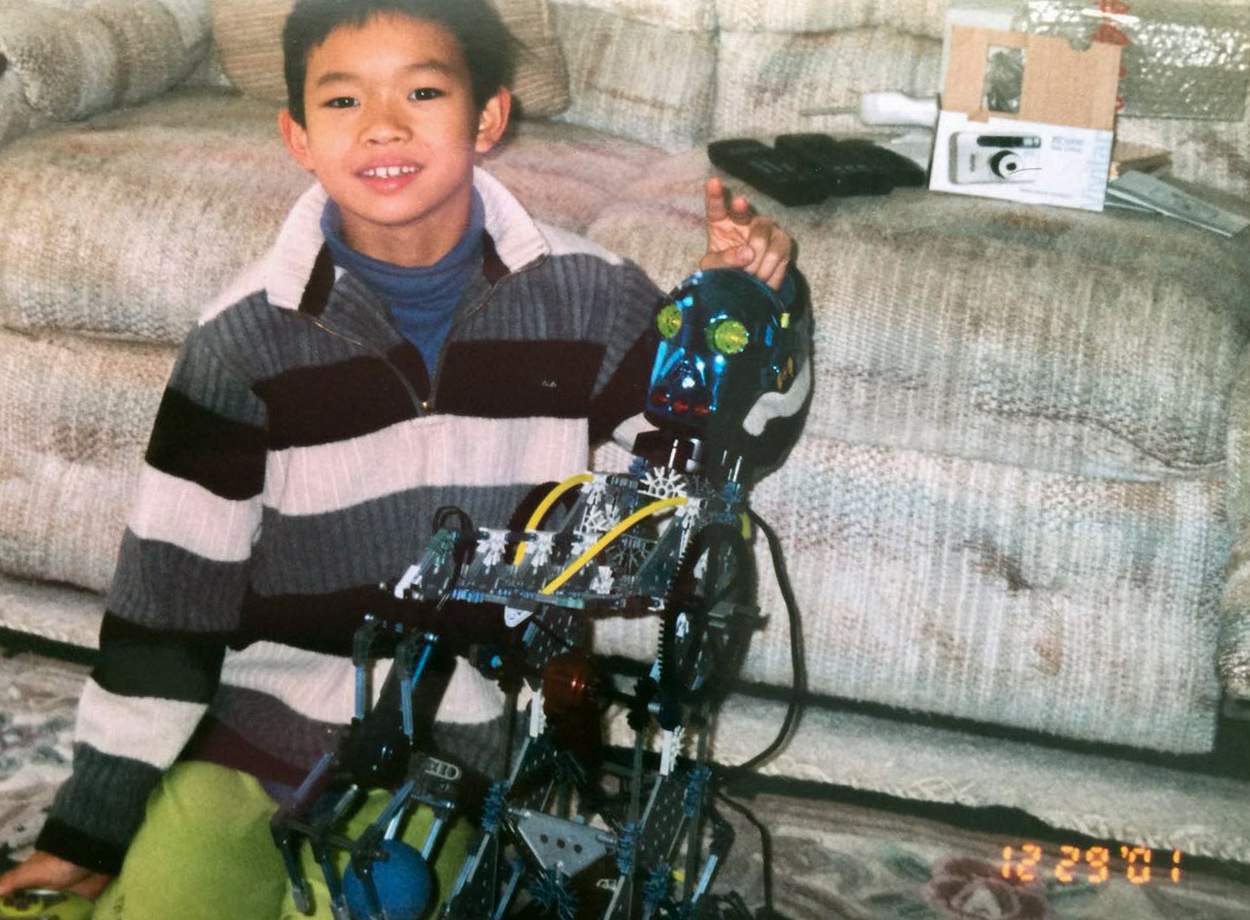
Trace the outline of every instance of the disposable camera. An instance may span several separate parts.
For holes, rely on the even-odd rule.
[[[1005,135],[959,132],[951,136],[951,150],[950,167],[952,184],[1027,183],[1036,181],[1040,172],[1041,137],[1037,135]]]

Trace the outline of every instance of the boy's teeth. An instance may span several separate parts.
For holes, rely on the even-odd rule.
[[[370,177],[387,178],[394,177],[415,172],[415,167],[405,166],[393,166],[389,167],[383,167],[366,169],[363,174]]]

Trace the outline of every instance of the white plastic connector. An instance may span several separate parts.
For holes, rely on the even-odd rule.
[[[867,125],[912,125],[931,128],[936,124],[938,117],[938,101],[936,97],[926,98],[914,98],[900,92],[885,91],[862,94],[860,98],[859,115],[862,122]]]

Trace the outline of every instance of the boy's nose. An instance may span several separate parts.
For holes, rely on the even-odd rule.
[[[409,135],[409,131],[403,120],[388,108],[376,111],[365,127],[362,138],[369,143],[387,143],[406,139]]]

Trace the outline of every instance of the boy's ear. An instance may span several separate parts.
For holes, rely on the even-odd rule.
[[[476,153],[484,154],[490,151],[504,135],[509,122],[512,100],[511,92],[505,87],[501,87],[494,95],[489,98],[479,115],[479,124],[475,144]]]
[[[279,129],[287,148],[299,164],[307,170],[313,171],[312,157],[309,150],[307,130],[291,116],[289,109],[284,107],[280,112],[278,117]]]

